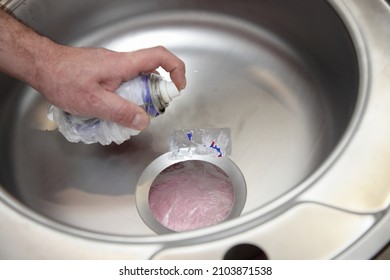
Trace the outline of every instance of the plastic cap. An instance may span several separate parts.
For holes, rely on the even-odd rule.
[[[160,83],[160,88],[162,99],[165,101],[163,102],[169,103],[173,99],[178,96],[180,96],[180,92],[177,88],[173,82],[162,80]]]

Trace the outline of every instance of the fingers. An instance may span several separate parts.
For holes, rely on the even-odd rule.
[[[151,72],[161,66],[165,70],[170,73],[170,77],[175,84],[178,89],[180,90],[184,89],[186,85],[185,70],[185,66],[184,62],[177,57],[172,53],[165,48],[160,46],[151,48],[144,49],[128,53],[133,65],[134,69],[138,73],[131,73],[136,75],[143,72]]]
[[[160,46],[131,52],[125,54],[129,57],[131,65],[123,65],[127,70],[128,80],[144,72],[156,72],[156,69],[161,66],[165,71],[169,72],[172,80],[180,91],[186,87],[185,68],[185,63],[164,47]],[[136,104],[127,101],[116,94],[106,90],[105,94],[101,94],[101,103],[104,105],[94,114],[98,117],[112,121],[127,127],[139,130],[145,129],[149,124],[150,119],[146,112]]]
[[[147,113],[142,108],[135,104],[127,101],[118,95],[114,93],[103,90],[99,96],[99,100],[91,107],[91,114],[99,118],[111,121],[130,128],[137,130],[142,130],[146,128],[149,124],[149,117]]]
[[[60,61],[67,62],[66,67],[62,66],[61,69],[72,69],[59,79],[55,79],[55,87],[51,86],[54,83],[46,83],[50,88],[41,90],[53,94],[45,94],[46,97],[52,96],[51,101],[53,104],[71,113],[87,116],[91,116],[110,121],[137,130],[144,130],[149,124],[149,117],[144,109],[133,103],[127,101],[114,92],[121,82],[131,79],[144,72],[154,72],[160,66],[165,70],[170,73],[171,79],[179,90],[183,89],[186,85],[185,72],[185,65],[180,59],[163,47],[156,47],[127,53],[120,53],[103,49],[80,49],[72,48],[72,53]],[[56,74],[59,71],[51,71]]]

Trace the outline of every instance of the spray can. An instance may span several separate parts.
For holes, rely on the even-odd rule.
[[[53,120],[57,123],[59,131],[63,134],[66,139],[71,142],[83,142],[87,144],[98,143],[105,145],[113,143],[120,144],[132,137],[140,132],[112,122],[94,118],[83,117],[70,114],[61,110],[54,106],[52,106],[48,115],[49,119]],[[180,92],[173,83],[164,79],[159,75],[153,74],[143,74],[133,79],[122,84],[116,91],[120,96],[140,106],[152,117],[156,117],[164,113],[172,99],[180,95]]]

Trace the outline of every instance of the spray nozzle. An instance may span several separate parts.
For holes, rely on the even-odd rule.
[[[172,81],[161,80],[160,82],[160,86],[161,96],[164,102],[168,103],[172,101],[175,97],[180,96],[180,92]]]

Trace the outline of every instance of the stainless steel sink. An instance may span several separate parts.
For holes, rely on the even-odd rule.
[[[385,1],[320,0],[272,1],[245,0],[241,1],[151,1],[74,1],[0,1],[19,18],[39,32],[61,43],[82,46],[104,47],[119,51],[127,51],[163,44],[186,62],[188,85],[182,96],[171,104],[164,115],[153,120],[149,128],[122,145],[100,146],[68,143],[46,118],[48,103],[30,87],[4,75],[0,76],[0,200],[0,239],[8,241],[0,245],[0,257],[24,258],[49,257],[80,258],[80,248],[91,250],[82,257],[145,258],[224,258],[229,250],[250,242],[271,259],[328,258],[370,258],[390,240],[390,176],[387,171],[390,161],[390,127],[388,123],[390,108],[389,82],[390,12]],[[176,129],[217,128],[230,127],[232,144],[230,159],[238,167],[246,182],[246,198],[240,214],[218,225],[184,233],[156,233],[142,219],[135,202],[138,180],[151,162],[158,165],[159,157],[168,152],[171,134]],[[48,244],[39,244],[38,240],[46,240]],[[28,226],[30,234],[22,232]]]

